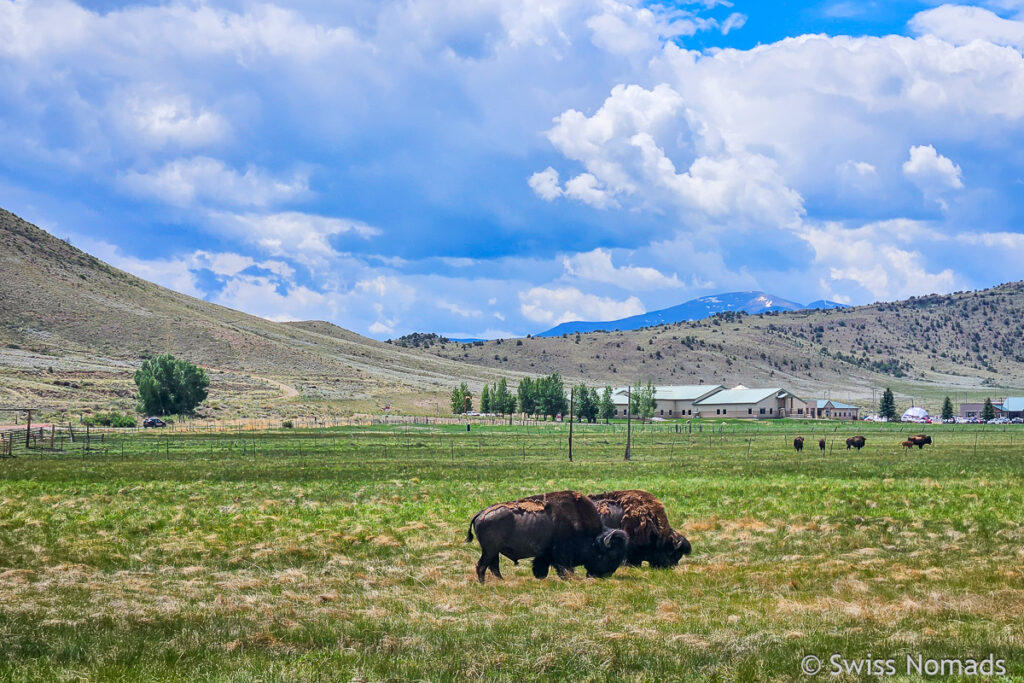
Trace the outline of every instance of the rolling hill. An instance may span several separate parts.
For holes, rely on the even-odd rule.
[[[719,383],[727,385],[786,386],[805,398],[822,397],[827,390],[832,398],[869,407],[880,389],[890,385],[906,405],[910,398],[936,409],[945,395],[963,399],[1024,393],[1024,282],[1015,282],[980,291],[918,297],[903,301],[848,308],[759,313],[755,315],[730,310],[702,320],[655,325],[634,330],[431,346],[428,351],[445,357],[513,372],[562,373],[571,378],[585,378],[590,384],[623,384],[641,379],[667,384]]]
[[[844,304],[821,299],[805,306],[761,291],[719,294],[700,297],[674,306],[620,319],[608,321],[574,321],[562,323],[534,336],[541,337],[552,337],[580,332],[633,330],[654,326],[704,319],[723,312],[744,312],[748,314],[758,314],[768,312],[813,309],[844,308]]]
[[[210,403],[225,416],[258,415],[279,413],[281,398],[293,403],[285,412],[375,409],[384,402],[431,412],[437,409],[437,395],[461,378],[477,383],[497,378],[492,370],[378,342],[326,322],[276,323],[175,292],[120,271],[4,210],[0,212],[0,407],[30,405],[50,410],[132,405],[131,375],[142,358],[168,351],[210,369],[213,384]]]

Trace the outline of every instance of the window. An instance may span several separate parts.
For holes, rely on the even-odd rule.
[[[773,409],[771,408],[769,408],[769,414],[773,414]]]
[[[660,415],[664,416],[664,409],[661,409],[660,411]]]
[[[669,409],[669,415],[671,416],[673,411],[671,410],[673,409]]]
[[[760,409],[759,413],[763,415],[764,413],[765,415],[765,408],[760,408]]]
[[[798,414],[802,415],[804,413],[804,409],[802,408],[798,408]]]
[[[752,414],[753,412],[752,408],[748,408],[748,414]]]

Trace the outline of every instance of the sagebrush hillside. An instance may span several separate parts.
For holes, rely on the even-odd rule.
[[[211,403],[228,399],[239,411],[246,402],[263,403],[274,397],[320,402],[308,410],[325,410],[323,402],[340,401],[369,410],[385,403],[425,401],[433,408],[436,395],[458,380],[493,381],[497,375],[491,370],[372,340],[326,322],[277,323],[177,293],[116,269],[6,211],[0,210],[0,378],[0,406],[29,405],[51,408],[131,403],[130,374],[143,358],[168,351],[212,370]]]
[[[709,383],[786,386],[809,397],[829,396],[870,405],[873,391],[889,385],[905,397],[917,397],[933,403],[943,395],[974,396],[995,395],[1024,384],[1024,282],[1016,282],[981,291],[919,297],[903,301],[842,309],[755,314],[723,313],[709,319],[646,328],[639,330],[572,334],[554,338],[532,338],[483,342],[434,344],[427,349],[437,355],[510,372],[561,373],[600,384],[623,384],[643,378],[670,384]]]

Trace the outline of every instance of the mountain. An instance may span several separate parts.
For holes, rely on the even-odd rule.
[[[870,407],[885,386],[893,389],[901,406],[924,405],[937,410],[947,395],[957,402],[1024,393],[1024,282],[1014,282],[979,291],[917,297],[903,301],[817,310],[776,311],[780,303],[773,300],[772,310],[762,314],[713,317],[630,330],[586,333],[579,335],[489,341],[483,344],[431,347],[431,353],[509,372],[560,373],[569,379],[599,386],[649,380],[662,384],[711,384],[758,386],[785,386],[804,398],[821,398],[827,389],[835,400]]]
[[[806,306],[760,291],[728,293],[697,298],[671,307],[616,320],[598,322],[576,321],[563,323],[534,336],[541,337],[551,337],[585,332],[619,330],[633,330],[652,326],[704,319],[725,311],[740,311],[750,314],[757,314],[769,311],[791,311],[814,308],[831,308],[843,306],[834,302],[818,301]]]
[[[819,309],[833,309],[850,308],[850,305],[824,299],[820,299],[812,302],[801,308],[814,310]]]
[[[396,404],[409,408],[440,410],[437,396],[457,381],[466,380],[475,385],[496,380],[499,374],[482,367],[372,340],[326,322],[277,323],[174,292],[112,267],[6,211],[0,213],[0,407],[26,406],[47,410],[96,407],[130,408],[134,391],[131,375],[143,358],[168,351],[209,369],[212,383],[210,405],[223,415],[252,416],[279,414],[282,409],[300,414],[325,414],[377,409],[380,404]]]

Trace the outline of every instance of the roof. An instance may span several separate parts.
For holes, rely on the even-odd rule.
[[[1002,410],[1009,412],[1013,412],[1024,411],[1024,397],[1007,397],[1002,404]]]
[[[840,409],[854,409],[859,410],[859,407],[831,400],[817,399],[817,409],[824,409],[829,403],[833,408]]]
[[[655,398],[658,400],[696,400],[710,393],[719,391],[725,388],[720,385],[709,385],[668,385],[655,387]],[[625,403],[626,388],[621,388],[615,391],[615,397],[622,397]]]
[[[748,388],[740,386],[736,388],[720,391],[708,397],[695,402],[696,405],[754,404],[773,396],[788,394],[780,387],[768,388]]]

